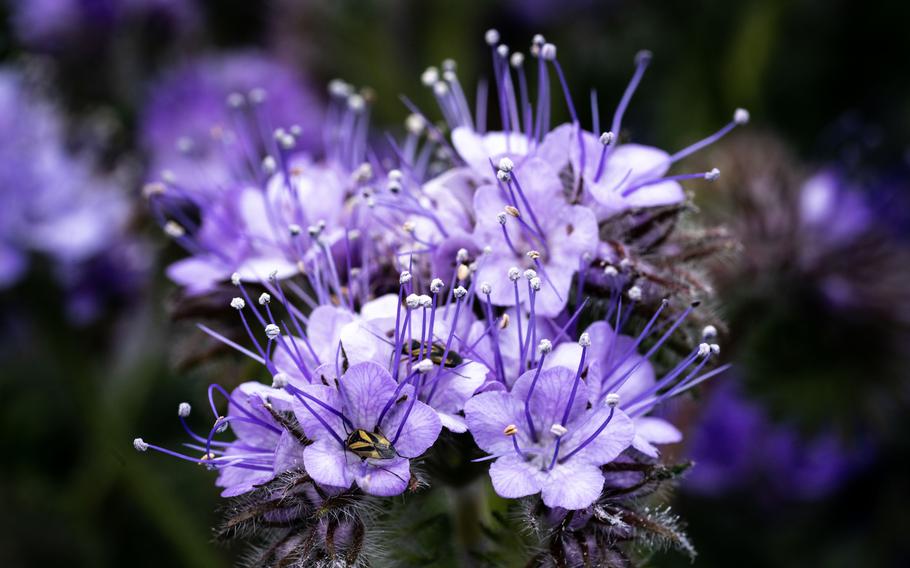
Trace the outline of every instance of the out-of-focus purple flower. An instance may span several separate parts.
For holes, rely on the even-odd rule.
[[[26,87],[22,77],[13,71],[0,71],[0,126],[5,134],[0,148],[0,285],[13,285],[27,268],[29,253],[42,253],[52,258],[59,280],[68,288],[79,291],[73,298],[74,315],[81,321],[90,320],[97,311],[98,293],[107,288],[110,293],[121,284],[135,283],[135,275],[144,269],[145,263],[137,251],[138,243],[125,237],[131,202],[113,180],[97,175],[89,157],[72,153],[66,147],[62,120],[53,105]],[[105,256],[119,259],[113,272],[102,274],[91,269],[106,263]]]
[[[293,74],[278,64],[256,55],[242,54],[223,59],[204,60],[174,73],[162,86],[146,114],[145,143],[160,150],[155,162],[160,181],[148,184],[145,191],[154,214],[164,231],[193,255],[169,267],[168,275],[190,293],[204,293],[236,272],[243,281],[260,282],[276,269],[281,279],[322,262],[351,262],[364,252],[351,249],[365,222],[356,205],[361,205],[372,181],[372,167],[366,160],[369,92],[357,93],[347,84],[336,80],[330,84],[331,98],[324,122]],[[350,276],[340,271],[340,281],[331,283],[338,286]],[[174,107],[180,118],[174,126]]]
[[[16,0],[11,3],[13,26],[18,39],[31,48],[60,53],[70,50],[84,49],[86,45],[93,45],[110,38],[118,28],[127,27],[131,22],[149,21],[175,29],[190,29],[196,25],[199,18],[198,7],[194,0]]]
[[[274,130],[299,125],[300,130],[295,136],[295,148],[309,152],[318,148],[321,137],[321,110],[317,99],[295,71],[262,53],[248,51],[207,56],[186,62],[166,73],[152,88],[141,119],[142,143],[151,155],[151,170],[156,178],[166,172],[188,190],[213,191],[220,187],[233,186],[247,179],[257,180],[265,138],[271,138]]]
[[[804,434],[788,424],[774,422],[760,404],[745,397],[738,388],[728,382],[712,392],[704,407],[704,412],[693,434],[689,454],[696,464],[684,485],[688,490],[704,495],[713,496],[742,492],[747,493],[760,492],[759,501],[773,502],[777,500],[811,500],[823,498],[835,491],[863,466],[868,458],[868,451],[851,450],[835,433]]]

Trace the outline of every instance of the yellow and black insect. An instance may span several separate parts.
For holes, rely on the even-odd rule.
[[[393,447],[391,442],[383,435],[377,432],[372,432],[362,429],[356,429],[349,434],[346,441],[346,449],[363,459],[371,458],[374,459],[390,459],[396,457],[397,453]]]
[[[446,354],[444,344],[440,342],[434,342],[427,351],[425,347],[423,350],[426,357],[430,359],[433,363],[438,365],[443,363],[443,355],[446,355],[443,366],[447,368],[455,368],[461,365],[464,361],[462,357],[457,353],[451,350]],[[419,359],[421,354],[421,349],[424,345],[420,340],[412,340],[410,346],[406,345],[402,347],[402,353],[409,356],[412,361]]]

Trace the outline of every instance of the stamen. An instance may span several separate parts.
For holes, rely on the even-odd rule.
[[[718,179],[720,175],[720,171],[716,168],[705,172],[669,176],[661,178],[654,178],[631,185],[622,192],[622,197],[627,197],[636,191],[644,187],[661,183],[673,181],[679,181],[691,179],[704,179],[708,181],[714,181]]]
[[[524,410],[532,440],[536,443],[538,440],[537,432],[534,426],[529,406],[530,399],[534,391],[543,366],[546,355],[550,353],[553,347],[551,342],[547,339],[542,339],[537,347],[540,357],[536,370],[524,402]]]
[[[684,158],[718,141],[731,131],[738,126],[747,124],[750,118],[748,110],[737,108],[734,113],[733,119],[718,131],[702,140],[691,145],[679,151],[668,158],[668,162],[672,163]]]

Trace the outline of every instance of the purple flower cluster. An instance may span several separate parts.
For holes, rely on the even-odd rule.
[[[22,278],[28,267],[33,252],[51,257],[56,276],[67,289],[72,291],[70,313],[78,321],[86,321],[96,315],[104,298],[98,297],[98,291],[121,285],[130,290],[138,283],[136,276],[144,270],[143,251],[136,241],[126,237],[131,207],[130,200],[112,178],[100,175],[94,167],[90,156],[76,154],[68,149],[65,138],[65,125],[55,106],[32,89],[21,74],[11,70],[0,70],[0,126],[5,134],[0,146],[0,231],[0,288],[12,286]],[[107,264],[116,265],[117,269],[101,270]]]
[[[724,370],[710,369],[719,351],[709,327],[702,341],[659,374],[651,361],[672,336],[683,337],[682,327],[698,304],[677,300],[653,301],[660,291],[639,284],[633,271],[600,236],[603,228],[630,210],[677,204],[686,198],[679,181],[717,178],[718,172],[666,175],[673,163],[716,140],[749,117],[738,109],[732,122],[708,138],[676,153],[619,141],[623,115],[651,57],[639,53],[633,78],[615,113],[610,131],[600,133],[596,110],[591,132],[581,125],[553,45],[536,36],[531,49],[537,71],[537,101],[531,104],[523,57],[498,44],[498,32],[486,33],[492,51],[501,130],[486,132],[486,94],[482,87],[473,113],[450,60],[423,73],[422,81],[433,89],[451,136],[410,103],[404,139],[387,136],[389,152],[366,150],[369,94],[333,81],[320,151],[300,151],[299,142],[314,124],[280,125],[266,119],[272,95],[260,87],[225,95],[233,125],[218,129],[215,143],[224,149],[219,183],[206,183],[206,174],[165,175],[145,189],[163,229],[193,255],[171,267],[168,274],[192,293],[205,293],[227,279],[239,290],[231,305],[237,311],[251,348],[203,325],[203,331],[261,363],[272,384],[247,383],[231,394],[213,386],[230,401],[225,417],[212,402],[215,421],[207,435],[189,433],[200,459],[136,440],[137,450],[154,449],[217,469],[226,496],[241,493],[289,469],[304,470],[319,486],[382,496],[397,495],[426,481],[415,466],[433,447],[443,428],[454,433],[469,432],[488,460],[494,489],[506,499],[540,494],[548,508],[586,509],[599,499],[607,481],[601,466],[622,459],[655,460],[659,445],[678,442],[683,435],[668,422],[649,415],[656,406]],[[550,129],[551,71],[555,73],[573,122]],[[235,430],[235,441],[215,441],[228,426]]]

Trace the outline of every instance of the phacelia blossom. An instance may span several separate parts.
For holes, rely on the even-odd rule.
[[[163,163],[160,180],[149,184],[144,188],[154,214],[166,233],[193,255],[169,267],[168,275],[190,293],[205,293],[237,272],[244,281],[261,281],[275,269],[282,278],[310,269],[323,257],[333,263],[335,255],[342,261],[358,226],[344,206],[350,196],[357,193],[368,175],[363,173],[368,115],[366,94],[355,93],[349,85],[336,80],[330,87],[332,98],[324,126],[290,73],[276,65],[246,54],[229,60],[207,62],[214,66],[209,72],[205,61],[167,82],[176,90],[163,89],[147,115],[147,140],[170,147],[178,131],[186,135],[176,139],[178,158],[164,151]],[[172,96],[189,105],[183,121],[172,127]],[[309,151],[317,140],[325,140],[317,155]],[[340,271],[344,280],[350,275]]]
[[[665,302],[635,338],[615,333],[608,322],[612,317],[617,328],[625,322],[635,307],[634,301],[624,308],[620,296],[616,296],[605,319],[592,324],[576,343],[562,342],[554,350],[552,341],[543,338],[528,359],[531,368],[511,384],[505,376],[495,378],[505,387],[478,394],[466,403],[465,411],[468,427],[478,445],[496,460],[489,470],[495,490],[503,497],[514,498],[541,492],[545,505],[568,509],[584,509],[600,496],[605,480],[598,466],[614,461],[629,447],[652,459],[660,455],[655,445],[680,442],[683,436],[676,428],[660,418],[647,416],[654,407],[721,372],[723,368],[698,375],[719,348],[715,345],[702,343],[657,381],[649,360],[694,310],[694,305],[684,310],[654,342],[643,356],[638,353],[639,346],[654,334],[657,322],[667,306]],[[531,340],[531,329],[537,328],[535,318],[530,318],[527,336],[518,339],[520,345]],[[705,336],[711,337],[715,331],[708,329]]]
[[[422,74],[423,83],[432,88],[451,135],[451,142],[407,99],[414,123],[429,130],[428,139],[453,160],[454,167],[435,177],[425,168],[412,167],[420,159],[413,139],[420,131],[409,131],[408,140],[394,148],[406,180],[395,184],[396,193],[383,195],[383,203],[394,201],[401,212],[413,212],[402,224],[411,228],[412,248],[447,251],[465,247],[470,253],[485,252],[483,257],[475,253],[477,279],[491,283],[494,306],[528,305],[532,296],[530,288],[521,285],[516,295],[507,276],[509,267],[535,271],[540,280],[535,309],[540,315],[555,316],[567,305],[574,276],[616,259],[600,240],[606,226],[628,211],[680,204],[687,199],[679,182],[690,179],[717,180],[718,169],[692,174],[666,175],[672,165],[716,141],[749,119],[748,111],[737,109],[731,122],[710,136],[672,154],[656,148],[620,141],[623,116],[652,56],[644,51],[636,57],[636,70],[616,109],[608,132],[600,130],[597,96],[592,96],[592,131],[582,125],[553,45],[536,35],[531,48],[537,76],[536,102],[531,100],[524,56],[499,43],[499,33],[490,29],[485,38],[491,47],[501,130],[487,132],[487,89],[478,88],[476,111],[472,112],[452,60],[445,61],[441,71],[433,66]],[[554,71],[572,121],[550,129],[550,101],[555,95],[549,79]]]
[[[66,289],[81,289],[72,310],[81,322],[92,318],[103,300],[97,296],[104,291],[129,293],[144,265],[139,244],[127,236],[127,225],[131,209],[129,200],[111,177],[102,176],[95,170],[90,156],[71,152],[67,148],[63,121],[53,104],[31,89],[19,73],[4,69],[0,74],[0,125],[6,135],[0,145],[0,261],[0,287],[14,285],[28,268],[30,254],[39,253],[51,257],[56,275]],[[95,271],[106,263],[105,257],[113,261],[113,271]],[[131,284],[123,290],[118,284]]]
[[[726,370],[712,367],[719,352],[711,327],[690,351],[680,347],[692,333],[689,285],[662,285],[634,260],[629,233],[650,231],[639,210],[677,205],[686,198],[678,182],[689,178],[717,179],[717,171],[666,176],[671,165],[747,121],[743,110],[720,132],[675,154],[622,142],[609,132],[592,135],[580,123],[553,46],[537,36],[531,51],[537,62],[538,100],[531,104],[522,58],[509,53],[493,30],[486,35],[492,49],[502,130],[486,132],[486,96],[481,88],[475,113],[470,111],[452,61],[424,73],[423,82],[432,87],[448,126],[437,125],[405,98],[409,112],[404,139],[386,135],[387,151],[366,149],[370,94],[333,81],[322,146],[314,155],[297,147],[306,127],[260,122],[271,99],[256,88],[226,96],[231,114],[241,126],[216,130],[216,141],[227,144],[223,183],[200,182],[190,171],[165,176],[145,188],[159,224],[192,255],[169,268],[169,275],[189,293],[206,293],[227,280],[238,290],[231,302],[246,338],[200,325],[205,333],[259,363],[270,384],[248,383],[232,394],[224,419],[218,414],[207,436],[192,435],[191,449],[204,452],[199,459],[140,441],[136,448],[158,450],[216,468],[226,495],[258,492],[290,477],[347,498],[417,493],[432,480],[422,472],[438,469],[441,451],[468,461],[482,449],[495,492],[509,500],[540,494],[545,515],[578,515],[579,527],[605,512],[593,508],[622,494],[633,500],[639,488],[615,476],[632,471],[646,477],[659,469],[660,446],[680,442],[683,433],[653,413],[658,406]],[[573,122],[550,129],[550,73],[555,71]],[[614,118],[615,133],[650,57],[642,54]],[[235,441],[214,443],[225,427],[235,429]],[[595,109],[592,132],[600,133]]]

